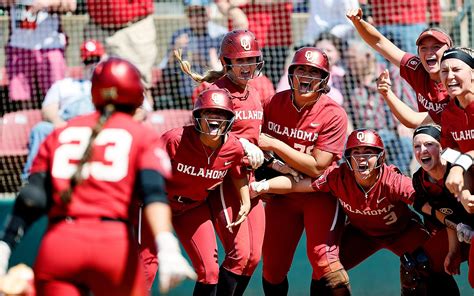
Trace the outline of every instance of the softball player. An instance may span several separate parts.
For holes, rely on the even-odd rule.
[[[455,149],[464,154],[457,159],[447,178],[446,183],[447,188],[456,196],[460,196],[464,186],[463,173],[471,167],[474,154],[474,139],[471,134],[474,128],[473,119],[474,114],[473,110],[474,104],[474,87],[472,81],[472,72],[474,68],[474,50],[467,48],[452,48],[445,52],[441,60],[441,79],[452,99],[443,113],[441,122],[442,132],[441,143],[443,147],[447,147]],[[466,197],[471,205],[465,205],[469,213],[474,213],[473,199],[468,193]]]
[[[446,106],[449,100],[445,87],[442,85],[440,77],[440,60],[444,51],[454,45],[449,35],[438,28],[430,28],[422,32],[415,43],[418,47],[418,56],[405,52],[399,48],[383,35],[374,27],[362,19],[362,9],[350,9],[346,15],[353,23],[360,36],[375,50],[396,66],[400,68],[400,74],[410,85],[415,90],[419,112],[415,112],[400,100],[392,97],[391,99],[384,96],[388,104],[392,111],[402,124],[410,128],[415,128],[424,122],[428,122],[433,121],[439,124],[441,123],[441,113]]]
[[[169,131],[162,136],[166,144],[166,148],[172,160],[173,177],[167,184],[168,197],[173,213],[173,224],[179,239],[190,257],[198,276],[193,295],[215,295],[219,266],[217,260],[217,245],[212,213],[208,201],[208,193],[220,185],[229,173],[232,188],[238,192],[239,206],[230,213],[229,221],[234,221],[225,225],[228,232],[236,228],[246,219],[250,209],[250,200],[246,172],[241,163],[244,155],[244,151],[238,139],[229,132],[234,124],[235,117],[228,91],[217,89],[203,91],[197,99],[193,112],[194,126],[187,126]]]
[[[259,141],[260,149],[273,151],[275,156],[297,171],[312,177],[319,176],[330,165],[341,158],[347,130],[347,114],[336,102],[326,95],[329,90],[327,84],[329,77],[329,62],[325,53],[315,47],[303,47],[296,52],[289,67],[288,76],[291,89],[280,92],[273,96],[264,107],[264,124]],[[318,198],[313,198],[308,194],[289,194],[284,198],[270,198],[265,205],[266,229],[263,247],[263,286],[266,295],[286,295],[288,290],[287,274],[290,268],[294,253],[303,231],[306,230],[308,258],[313,268],[311,287],[311,294],[326,295],[340,295],[349,294],[348,277],[339,260],[338,251],[339,226],[343,224],[337,201],[326,193],[320,193]]]
[[[220,51],[220,59],[224,70],[208,72],[204,77],[190,71],[190,65],[185,61],[181,61],[182,69],[196,81],[213,83],[208,89],[225,89],[230,92],[233,109],[236,115],[235,120],[231,133],[237,137],[243,146],[248,163],[254,169],[259,167],[264,161],[263,152],[256,146],[260,132],[263,114],[259,92],[249,84],[250,80],[257,77],[263,66],[262,54],[254,34],[246,30],[235,30],[226,34],[221,42]],[[214,277],[208,283],[218,282],[217,294],[222,295],[242,295],[248,284],[252,275],[260,260],[265,228],[264,210],[262,202],[259,198],[251,200],[251,208],[246,220],[237,227],[230,229],[226,227],[240,207],[238,194],[229,178],[225,178],[223,184],[211,192],[208,199],[214,219],[215,227],[224,247],[226,255],[219,272],[219,278]],[[249,179],[253,173],[249,171]]]
[[[48,213],[49,224],[39,250],[35,265],[35,286],[38,295],[86,295],[90,293],[97,295],[146,295],[143,266],[138,256],[137,246],[130,227],[130,212],[137,193],[134,189],[139,187],[145,208],[145,216],[150,223],[159,252],[160,264],[160,287],[164,293],[186,277],[195,278],[194,273],[180,252],[177,240],[171,232],[170,211],[164,191],[164,178],[170,175],[169,159],[157,134],[132,119],[133,112],[143,103],[143,88],[138,70],[126,60],[111,58],[95,67],[92,79],[92,99],[97,112],[73,119],[64,127],[55,130],[43,143],[34,162],[28,184],[21,189],[14,206],[13,214],[0,244],[2,257],[10,254],[10,250],[26,228],[43,213]]]
[[[417,250],[429,237],[428,233],[420,222],[415,213],[409,209],[408,205],[412,204],[415,194],[412,184],[411,179],[401,174],[396,167],[385,165],[385,151],[383,143],[379,135],[373,130],[362,129],[353,131],[348,137],[345,152],[345,163],[340,166],[331,166],[317,179],[305,178],[297,183],[290,177],[280,176],[270,180],[251,184],[255,191],[285,194],[290,192],[328,192],[337,197],[347,217],[349,223],[344,228],[340,245],[340,259],[343,266],[347,269],[351,269],[382,248],[388,249],[399,256],[412,253],[416,250],[417,256],[421,251]],[[402,277],[402,286],[412,283],[412,277]],[[315,196],[314,193],[307,199],[320,199],[320,195]],[[402,275],[406,270],[402,269]],[[327,293],[323,295],[335,295]]]
[[[474,215],[469,215],[462,206],[444,185],[444,181],[452,165],[441,157],[441,149],[440,140],[441,130],[439,126],[431,125],[423,125],[414,130],[413,144],[415,157],[421,167],[413,176],[413,185],[416,192],[416,197],[414,201],[414,208],[424,216],[424,221],[432,236],[425,246],[430,260],[431,270],[438,272],[446,271],[449,275],[460,274],[460,263],[468,259],[469,245],[458,241],[457,230],[468,230],[474,228]],[[459,290],[453,278],[448,279],[440,273],[440,276],[445,278],[444,285],[436,287],[439,294],[459,295]]]
[[[445,51],[441,60],[441,81],[448,90],[451,100],[443,113],[441,122],[442,128],[441,143],[443,147],[448,147],[456,149],[461,153],[454,162],[446,179],[446,186],[452,194],[460,199],[468,213],[474,214],[474,198],[472,194],[472,165],[474,154],[474,141],[472,137],[473,125],[474,88],[472,82],[472,73],[474,66],[473,50],[469,48],[453,48]],[[469,275],[470,286],[474,287],[474,269],[470,268]],[[470,260],[474,260],[474,249],[471,247],[469,256]]]

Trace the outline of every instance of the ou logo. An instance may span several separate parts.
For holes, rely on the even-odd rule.
[[[222,100],[223,98],[222,94],[217,93],[213,93],[211,97],[211,99],[215,104],[219,104]]]
[[[251,40],[250,36],[243,36],[242,38],[241,36],[240,43],[243,49],[247,51],[251,50]]]
[[[306,58],[308,62],[315,63],[317,58],[317,54],[315,52],[311,51],[307,51],[305,54],[305,58]]]
[[[368,141],[368,140],[365,133],[363,132],[358,132],[356,136],[359,141],[364,143]]]

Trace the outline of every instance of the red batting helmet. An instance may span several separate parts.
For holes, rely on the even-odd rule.
[[[92,99],[96,109],[100,109],[106,105],[109,104],[124,106],[128,106],[136,108],[142,105],[144,97],[144,88],[141,79],[140,73],[136,67],[129,62],[123,59],[114,57],[98,64],[94,70],[92,78],[92,87],[91,91],[92,95]]]
[[[375,130],[369,129],[357,129],[352,132],[348,137],[346,144],[345,153],[345,157],[350,166],[349,158],[350,160],[350,153],[353,148],[360,147],[371,147],[380,150],[379,161],[377,168],[384,162],[385,151],[383,142],[379,134]]]
[[[296,51],[293,58],[291,63],[288,69],[288,77],[289,83],[292,89],[296,88],[295,87],[293,81],[293,75],[294,71],[297,66],[308,66],[313,67],[323,72],[322,78],[321,80],[312,80],[318,83],[314,84],[311,82],[312,87],[311,92],[322,92],[326,93],[329,92],[329,87],[327,87],[328,80],[330,75],[329,68],[329,61],[327,55],[321,50],[315,47],[303,47]],[[297,81],[300,81],[299,77]]]
[[[227,90],[221,89],[209,89],[200,93],[195,103],[193,110],[193,116],[195,120],[195,127],[199,132],[203,132],[200,121],[199,120],[201,116],[201,112],[205,110],[215,110],[224,111],[227,117],[227,120],[225,120],[226,127],[222,134],[227,133],[231,128],[233,124],[235,117],[235,113],[233,109],[233,105],[231,101],[231,96]]]
[[[294,56],[288,70],[289,74],[292,74],[295,67],[299,65],[302,65],[314,67],[324,72],[329,76],[330,71],[329,70],[329,61],[327,55],[321,50],[315,47],[304,47],[295,52]]]
[[[257,57],[262,58],[262,53],[259,46],[256,38],[254,34],[247,30],[235,30],[226,34],[223,39],[221,43],[220,52],[220,56],[221,62],[224,58],[231,59],[243,58],[252,57]]]

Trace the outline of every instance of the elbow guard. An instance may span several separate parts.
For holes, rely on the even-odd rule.
[[[12,248],[19,242],[30,225],[47,212],[48,206],[48,196],[45,190],[46,173],[38,173],[30,176],[29,179],[29,183],[21,188],[14,205],[13,212],[8,219],[5,231],[2,239]]]
[[[141,170],[138,174],[138,179],[137,185],[139,186],[143,200],[145,206],[153,202],[157,202],[168,203],[168,201],[165,189],[165,180],[163,176],[157,171],[153,170]]]

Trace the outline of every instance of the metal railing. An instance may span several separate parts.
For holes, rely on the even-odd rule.
[[[474,17],[473,0],[465,0],[461,10],[458,13],[454,20],[452,29],[451,33],[454,39],[454,43],[459,46],[468,47],[474,47]]]

